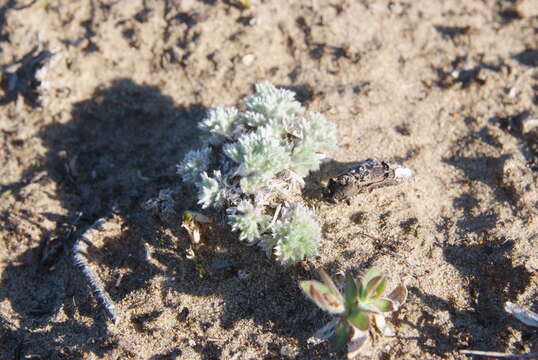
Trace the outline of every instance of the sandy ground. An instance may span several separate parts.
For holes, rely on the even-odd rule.
[[[319,266],[332,273],[350,268],[356,275],[375,264],[395,282],[403,280],[411,292],[407,303],[392,319],[398,336],[391,338],[376,337],[363,354],[371,359],[464,359],[459,350],[472,349],[519,353],[538,351],[538,333],[505,313],[502,305],[508,300],[538,310],[538,129],[529,127],[529,120],[538,119],[538,3],[533,0],[358,1],[342,0],[252,0],[248,10],[232,0],[27,1],[3,0],[0,10],[0,359],[341,359],[345,354],[333,351],[327,343],[312,344],[307,339],[330,319],[300,293],[296,281],[315,278]],[[188,239],[177,218],[161,219],[144,206],[163,189],[177,189],[180,184],[174,168],[186,151],[199,145],[197,126],[209,106],[236,104],[260,80],[295,89],[306,108],[322,112],[339,127],[340,151],[330,155],[339,161],[350,162],[372,157],[399,162],[415,170],[414,182],[358,195],[348,204],[316,204],[324,235],[319,257],[295,268],[282,268],[258,249],[242,246],[227,227],[209,229],[195,259],[187,259]],[[120,229],[98,240],[90,255],[122,317],[118,325],[110,322],[69,256],[74,240],[99,217],[111,217]],[[187,188],[177,193],[177,212],[194,206],[194,198]]]

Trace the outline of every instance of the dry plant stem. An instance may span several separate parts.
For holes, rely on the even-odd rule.
[[[508,359],[537,359],[538,357],[538,353],[518,354],[511,354],[496,352],[484,351],[466,350],[462,350],[461,353],[467,355],[490,357]]]
[[[99,219],[87,230],[78,238],[73,247],[73,259],[74,265],[81,269],[84,276],[88,282],[93,292],[98,300],[102,305],[114,323],[119,323],[119,315],[113,302],[106,291],[101,280],[92,267],[87,258],[87,253],[88,245],[94,242],[95,238],[102,232],[112,229],[112,224],[110,223],[110,219]]]
[[[278,204],[274,214],[272,220],[268,226],[267,225],[267,229],[270,229],[276,222],[280,213],[282,206],[282,204]]]

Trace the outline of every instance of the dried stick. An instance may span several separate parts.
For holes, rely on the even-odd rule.
[[[362,192],[370,189],[400,184],[410,180],[413,176],[413,172],[409,169],[397,164],[389,164],[383,161],[376,159],[368,159],[348,168],[338,175],[330,179],[328,185],[323,191],[325,198],[331,202],[339,202],[343,200],[348,200],[352,197]]]
[[[87,253],[88,245],[92,244],[96,236],[98,236],[101,231],[106,231],[112,229],[113,225],[111,224],[110,219],[99,219],[78,238],[75,243],[73,249],[73,259],[74,265],[81,269],[84,276],[88,282],[95,296],[102,305],[114,323],[119,323],[119,315],[113,302],[106,291],[101,280],[92,267],[87,258],[88,254]]]
[[[497,358],[510,359],[538,359],[538,353],[516,354],[512,354],[496,352],[489,351],[467,350],[463,350],[459,352],[463,353],[462,354],[478,356],[484,356]]]

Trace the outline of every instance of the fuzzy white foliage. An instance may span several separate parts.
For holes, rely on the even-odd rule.
[[[297,146],[294,150],[291,159],[291,170],[297,174],[301,177],[307,176],[310,171],[318,170],[322,159],[323,159],[324,155],[320,154],[315,151],[315,147],[309,143],[304,143]]]
[[[220,106],[209,110],[207,117],[200,123],[199,128],[206,131],[210,132],[212,135],[209,140],[211,144],[220,144],[224,139],[232,136],[234,123],[237,119],[238,115],[238,110],[234,107],[227,108]]]
[[[261,127],[256,132],[245,135],[236,142],[225,146],[223,150],[226,155],[238,164],[237,174],[241,176],[240,184],[242,191],[248,194],[253,194],[262,187],[268,185],[277,173],[287,168],[290,160],[289,154],[278,138],[271,127]]]
[[[297,184],[304,185],[303,179],[311,171],[318,169],[325,153],[337,150],[337,136],[335,124],[329,123],[321,113],[308,113],[295,98],[293,91],[276,88],[268,82],[255,85],[255,93],[244,100],[246,110],[241,112],[234,108],[217,107],[209,111],[199,127],[209,133],[205,144],[213,144],[200,150],[189,152],[178,167],[178,173],[182,175],[184,181],[195,185],[198,190],[199,203],[204,208],[237,208],[235,214],[227,216],[232,229],[239,231],[239,238],[248,243],[257,243],[271,253],[275,253],[281,264],[290,264],[316,254],[319,246],[320,228],[307,208],[297,205],[292,212],[269,226],[270,218],[266,213],[268,208],[275,208],[276,204],[259,199],[272,199],[273,191],[282,191],[281,186],[292,174]],[[207,175],[212,169],[212,176]]]
[[[209,147],[205,147],[198,150],[192,150],[188,152],[183,160],[177,167],[177,173],[182,176],[183,181],[191,184],[195,184],[201,180],[201,174],[207,170],[210,162],[211,148]]]
[[[247,119],[251,119],[248,115],[253,113],[260,114],[255,116],[256,120],[248,125],[259,126],[267,124],[272,120],[281,124],[296,120],[305,110],[295,98],[295,93],[289,90],[276,88],[271,84],[267,82],[263,82],[255,85],[256,92],[252,95],[246,98],[244,102],[249,112],[245,113]]]
[[[337,133],[335,124],[328,121],[326,119],[321,113],[314,112],[309,114],[301,124],[301,133],[303,142],[311,145],[315,147],[315,151],[322,153],[326,153],[336,151],[338,150],[337,143]]]
[[[229,223],[232,227],[232,230],[241,232],[239,236],[240,240],[245,241],[251,244],[260,238],[262,232],[269,223],[272,217],[262,214],[262,213],[260,208],[255,208],[251,202],[244,200],[237,206],[237,211],[241,214],[231,215],[229,217]]]
[[[275,225],[273,230],[274,248],[277,259],[282,265],[289,265],[301,261],[305,258],[317,255],[321,236],[321,230],[320,225],[314,220],[314,215],[310,210],[303,206],[297,206],[293,213],[288,221],[278,221]]]
[[[203,209],[210,207],[220,208],[223,204],[225,200],[226,196],[226,190],[222,176],[220,171],[217,170],[213,172],[213,177],[209,177],[205,171],[201,175],[201,180],[198,185],[199,191],[199,199],[198,203],[201,204]]]

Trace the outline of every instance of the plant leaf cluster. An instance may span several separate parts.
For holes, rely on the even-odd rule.
[[[292,264],[318,253],[321,232],[312,212],[303,206],[286,198],[294,198],[292,192],[303,185],[303,179],[310,171],[317,170],[326,153],[337,150],[337,137],[335,125],[327,121],[321,113],[307,112],[295,98],[295,93],[289,90],[277,88],[269,83],[260,83],[255,86],[255,92],[244,99],[241,111],[235,107],[217,107],[209,111],[199,127],[207,133],[202,149],[189,151],[177,168],[184,183],[194,185],[197,190],[198,202],[202,208],[212,208],[224,211],[233,230],[238,231],[240,240],[250,244],[258,244],[275,255],[282,264]],[[279,214],[276,210],[280,205],[283,211]]]
[[[307,281],[301,281],[299,285],[303,292],[319,307],[335,316],[335,320],[330,323],[327,327],[322,329],[323,338],[330,338],[332,343],[337,349],[348,343],[348,358],[353,358],[367,341],[372,320],[379,330],[386,336],[394,336],[394,331],[390,324],[386,322],[385,314],[396,311],[405,302],[407,295],[407,290],[402,283],[387,296],[383,296],[386,287],[387,281],[376,268],[372,268],[360,281],[354,279],[348,272],[345,276],[343,294],[328,275],[323,270],[319,270],[323,282],[313,280]]]

